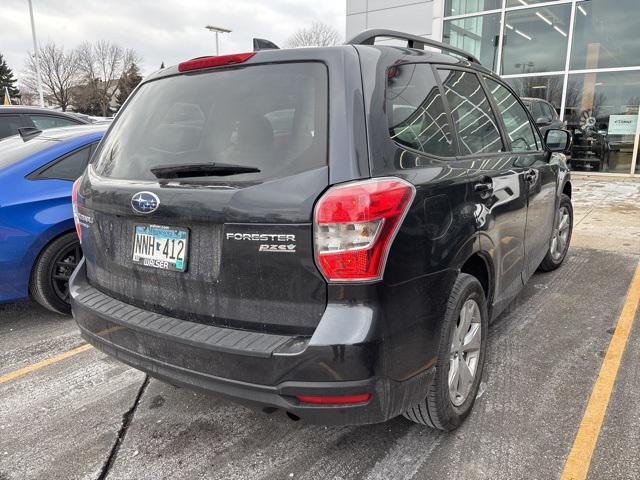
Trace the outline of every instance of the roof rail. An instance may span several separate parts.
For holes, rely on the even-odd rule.
[[[474,56],[463,50],[441,42],[422,37],[393,30],[379,29],[369,29],[358,34],[346,42],[346,44],[359,45],[374,45],[376,38],[380,37],[393,38],[407,41],[407,47],[424,50],[425,46],[435,47],[443,51],[450,52],[462,57],[472,63],[481,64],[481,62]]]

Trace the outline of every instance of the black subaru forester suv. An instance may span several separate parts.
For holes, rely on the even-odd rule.
[[[414,421],[445,430],[457,428],[472,409],[482,375],[490,321],[501,313],[537,269],[548,271],[562,264],[572,231],[571,185],[563,154],[570,141],[567,131],[549,130],[546,142],[514,91],[467,53],[420,37],[380,30],[364,32],[342,46],[254,52],[194,59],[155,73],[140,85],[114,121],[85,174],[73,185],[74,213],[85,257],[71,279],[72,311],[85,339],[101,350],[163,381],[230,397],[270,412],[281,409],[291,417],[327,424],[377,423],[401,414]],[[374,45],[379,36],[406,40],[406,47]]]

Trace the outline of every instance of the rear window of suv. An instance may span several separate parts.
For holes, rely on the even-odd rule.
[[[211,180],[253,181],[286,176],[314,169],[327,164],[328,79],[326,66],[316,62],[259,65],[198,72],[163,78],[143,85],[120,114],[96,156],[95,169],[99,175],[117,179],[156,180],[151,169],[156,167],[206,163],[229,164],[258,168],[260,173],[246,173],[223,177],[211,177]]]

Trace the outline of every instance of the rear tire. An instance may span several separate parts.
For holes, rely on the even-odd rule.
[[[539,270],[547,272],[557,269],[563,262],[567,254],[571,239],[573,224],[573,212],[571,200],[566,194],[562,194],[558,208],[555,216],[553,233],[549,248],[545,257],[539,266]]]
[[[71,314],[68,281],[73,271],[82,258],[82,253],[76,232],[68,232],[58,237],[48,244],[42,251],[35,262],[31,276],[29,289],[32,296],[43,307],[56,313]]]
[[[440,337],[435,377],[428,389],[426,398],[409,409],[404,415],[408,420],[442,430],[452,431],[461,425],[472,409],[480,383],[485,360],[488,328],[488,316],[484,291],[478,280],[474,276],[460,273],[450,294]],[[471,380],[463,383],[462,379],[469,379],[468,373],[472,374]]]

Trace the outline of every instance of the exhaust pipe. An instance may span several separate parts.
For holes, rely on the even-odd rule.
[[[286,411],[286,414],[291,420],[296,422],[300,420],[300,417],[288,411]]]

